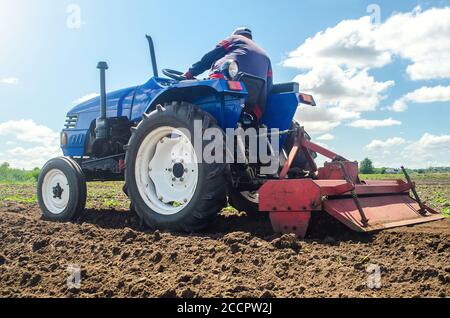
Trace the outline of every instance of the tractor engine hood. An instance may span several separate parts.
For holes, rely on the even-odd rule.
[[[124,109],[130,108],[132,103],[133,95],[136,88],[135,86],[133,87],[127,88],[111,92],[106,94],[106,104],[108,117],[111,116],[121,116]],[[100,96],[97,96],[78,105],[72,108],[68,113],[68,115],[77,115],[83,113],[88,113],[92,112],[100,115]]]

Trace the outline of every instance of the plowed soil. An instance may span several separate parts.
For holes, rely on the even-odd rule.
[[[20,198],[33,197],[34,185],[0,185],[0,193],[3,198],[0,204],[0,297],[450,297],[450,220],[388,230],[370,235],[354,234],[325,215],[316,214],[308,238],[301,241],[290,235],[281,236],[273,234],[268,219],[263,217],[256,220],[235,211],[223,211],[215,223],[203,233],[191,234],[164,233],[141,229],[137,217],[126,208],[129,203],[120,190],[120,184],[90,184],[88,208],[75,223],[53,223],[42,220],[37,204]],[[66,285],[70,266],[80,267],[81,279],[79,288]],[[379,268],[381,277],[379,281],[372,270]],[[374,286],[367,282],[380,282]],[[448,192],[448,185],[443,189]]]

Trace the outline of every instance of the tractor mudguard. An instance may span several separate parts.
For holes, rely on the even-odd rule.
[[[247,95],[247,91],[244,85],[238,90],[229,85],[228,81],[224,80],[183,81],[178,83],[173,83],[169,86],[164,87],[160,81],[167,81],[167,79],[153,78],[137,90],[131,116],[131,121],[140,121],[143,113],[147,113],[153,111],[157,105],[180,100],[193,104],[212,115],[218,122],[220,127],[225,130],[227,128],[235,128],[240,115]]]

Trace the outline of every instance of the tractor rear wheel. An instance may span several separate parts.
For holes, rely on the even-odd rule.
[[[37,196],[39,205],[45,219],[52,221],[57,221],[66,222],[76,219],[85,208],[86,198],[86,182],[81,169],[77,162],[69,158],[63,157],[51,159],[42,169],[38,180],[37,191]]]
[[[195,120],[201,122],[202,134],[206,129],[213,128],[217,129],[223,139],[223,133],[217,125],[215,119],[192,104],[186,103],[173,102],[157,109],[150,114],[146,115],[134,131],[129,143],[126,155],[126,169],[125,176],[128,194],[136,212],[149,227],[174,231],[182,231],[189,232],[199,230],[207,226],[226,204],[226,196],[225,163],[205,163],[204,160],[199,161],[193,144]],[[203,141],[202,135],[197,140],[202,141],[202,152],[212,141]]]

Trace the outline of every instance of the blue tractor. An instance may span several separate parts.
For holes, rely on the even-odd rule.
[[[152,38],[148,37],[154,76],[146,83],[106,94],[105,83],[106,62],[99,62],[101,95],[77,106],[68,112],[64,128],[61,133],[61,146],[64,156],[50,160],[43,168],[38,181],[37,196],[44,218],[54,221],[68,221],[76,219],[84,209],[86,200],[86,181],[125,180],[124,190],[131,202],[132,207],[145,225],[164,230],[192,232],[206,227],[228,202],[237,209],[251,214],[260,211],[268,212],[274,229],[278,232],[293,232],[300,236],[305,236],[311,212],[325,210],[334,217],[354,230],[366,232],[401,224],[383,208],[393,200],[404,200],[399,203],[398,220],[411,219],[421,222],[441,217],[423,217],[429,212],[416,195],[415,201],[408,196],[409,190],[415,192],[413,183],[398,182],[369,184],[359,180],[357,163],[348,161],[338,155],[311,142],[306,132],[293,118],[300,103],[316,106],[312,96],[300,93],[297,83],[276,84],[269,95],[263,118],[257,122],[243,109],[258,99],[265,81],[249,74],[241,73],[233,61],[224,64],[225,79],[188,80],[179,72],[168,69],[161,70],[167,78],[159,77]],[[246,134],[228,136],[229,131],[250,131],[252,127],[256,131],[257,147],[267,152],[271,160],[265,161],[252,155],[250,138]],[[318,169],[314,162],[316,152],[328,157],[333,161]],[[214,149],[210,153],[224,160],[198,159],[209,149]],[[375,199],[386,192],[392,195]],[[200,142],[194,141],[200,133]]]
[[[253,126],[250,114],[243,114],[244,105],[251,99],[256,99],[264,81],[248,74],[240,74],[233,62],[225,64],[226,79],[186,80],[180,72],[167,69],[161,70],[168,78],[159,77],[152,38],[148,36],[154,76],[145,84],[105,94],[105,72],[108,67],[105,62],[99,62],[101,95],[75,107],[68,112],[64,129],[61,133],[61,147],[65,157],[52,159],[43,168],[39,180],[37,193],[41,209],[45,218],[57,221],[74,220],[85,207],[87,181],[126,180],[124,190],[131,200],[133,209],[148,226],[172,230],[192,231],[205,227],[227,203],[227,198],[236,208],[250,213],[258,209],[257,189],[268,179],[277,177],[278,171],[268,175],[260,174],[260,164],[252,164],[245,160],[238,164],[196,162],[194,146],[191,140],[196,119],[202,123],[202,132],[213,127],[225,134],[226,129]],[[260,125],[268,129],[275,128],[280,131],[276,137],[282,143],[293,145],[289,134],[293,126],[293,118],[300,100],[298,85],[293,83],[275,85],[267,103],[267,109]],[[282,151],[281,155],[280,164],[286,160],[286,151]],[[304,160],[298,160],[298,168],[303,168]],[[203,140],[202,150],[208,146],[208,141]],[[223,150],[229,154],[236,149]],[[305,103],[313,104],[311,99]]]

